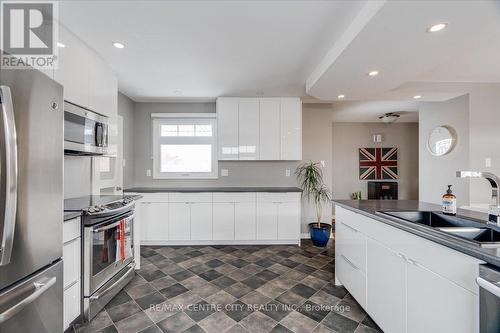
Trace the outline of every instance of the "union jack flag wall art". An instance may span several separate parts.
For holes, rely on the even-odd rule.
[[[391,148],[359,148],[359,180],[375,180],[394,179],[398,179],[398,149],[393,147]]]

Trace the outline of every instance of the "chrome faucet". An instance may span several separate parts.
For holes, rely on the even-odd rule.
[[[489,222],[496,223],[500,225],[500,197],[499,193],[500,185],[500,178],[493,174],[488,172],[466,171],[457,171],[456,176],[460,178],[484,178],[489,181],[492,188],[492,198],[495,204],[489,206],[489,216],[488,218]]]

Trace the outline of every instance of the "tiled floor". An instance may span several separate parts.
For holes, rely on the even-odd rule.
[[[108,304],[106,308],[89,324],[75,327],[76,332],[128,333],[143,332],[206,332],[210,333],[235,332],[339,332],[373,333],[381,331],[344,288],[333,286],[334,256],[333,240],[326,248],[316,248],[306,239],[301,247],[293,246],[187,246],[141,247],[142,267],[132,282]]]

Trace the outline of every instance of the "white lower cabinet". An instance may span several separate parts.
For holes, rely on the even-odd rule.
[[[137,219],[140,220],[140,237],[141,241],[156,241],[165,239],[169,239],[169,216],[168,203],[158,202],[139,202],[137,205]]]
[[[485,263],[479,260],[387,225],[381,222],[340,207],[335,206],[337,231],[335,255],[336,259],[335,271],[336,279],[342,283],[385,333],[421,333],[425,332],[454,333],[470,333],[479,332],[479,299],[477,289],[470,286],[478,275],[478,265]],[[477,269],[471,269],[474,264]]]
[[[235,235],[235,202],[213,202],[213,240],[230,240],[234,239]]]
[[[255,201],[245,202],[238,202],[234,203],[234,240],[246,240],[251,241],[257,239],[256,234],[256,205]],[[255,197],[255,193],[253,196]]]
[[[407,265],[407,333],[436,332],[445,332],[464,333],[477,332],[479,327],[478,318],[478,297],[471,292],[440,276],[416,263]]]
[[[81,256],[81,221],[79,217],[63,222],[63,286],[64,290],[63,301],[63,316],[64,330],[70,327],[68,326],[81,314]]]
[[[191,240],[212,240],[212,203],[190,203],[190,210]]]
[[[298,244],[300,240],[300,193],[218,193],[199,193],[195,194],[183,193],[167,193],[145,194],[143,199],[137,203],[136,216],[141,242],[148,245],[187,244],[229,244],[247,243],[260,244]]]
[[[396,253],[374,240],[368,238],[367,243],[367,309],[370,315],[385,332],[392,333],[405,332],[405,283],[406,273],[405,268],[406,264],[405,260]]]
[[[277,240],[278,234],[278,203],[274,202],[257,202],[257,239],[268,240]]]
[[[182,203],[178,203],[174,202],[168,204],[169,208],[169,239],[175,241],[186,240],[190,240],[191,233],[190,226],[190,205],[188,202]]]

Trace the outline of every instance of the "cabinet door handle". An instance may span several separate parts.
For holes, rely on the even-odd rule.
[[[411,264],[414,265],[416,265],[416,262],[415,261],[411,259],[406,257],[406,261]]]
[[[348,259],[343,255],[341,253],[341,257],[352,267],[357,270],[359,270],[359,268]]]
[[[358,231],[358,230],[348,225],[343,222],[340,223],[349,229],[357,233]]]

